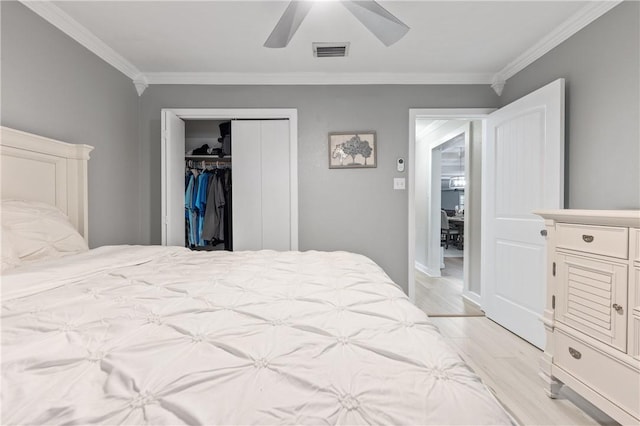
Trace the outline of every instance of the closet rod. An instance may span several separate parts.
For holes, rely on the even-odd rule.
[[[188,160],[195,160],[202,161],[200,160],[209,161],[232,161],[232,158],[229,156],[221,157],[214,155],[185,155],[185,159]]]
[[[209,160],[185,160],[185,164],[187,168],[200,168],[204,169],[209,166],[221,167],[225,167],[231,166],[231,163],[229,162]]]

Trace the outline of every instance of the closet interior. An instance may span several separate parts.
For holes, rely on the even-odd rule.
[[[162,109],[161,165],[162,215],[162,244],[185,247],[195,250],[297,250],[297,196],[295,139],[291,137],[295,129],[288,118],[271,118],[261,119],[232,117],[236,115],[252,116],[256,112],[241,110],[225,110],[229,115],[213,110],[184,109],[180,110]]]
[[[185,246],[193,250],[233,250],[232,187],[231,120],[185,120]]]

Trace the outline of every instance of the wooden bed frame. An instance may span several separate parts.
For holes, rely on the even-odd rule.
[[[2,199],[13,199],[44,202],[55,206],[65,213],[84,239],[88,241],[88,193],[87,172],[89,153],[93,150],[92,146],[81,144],[72,144],[5,127],[0,127],[0,179],[1,185],[0,194]]]

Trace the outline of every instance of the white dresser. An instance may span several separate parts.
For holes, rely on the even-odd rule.
[[[546,334],[546,345],[541,365],[549,396],[554,398],[564,383],[622,424],[640,424],[640,211],[558,210],[535,211],[546,220],[548,268],[547,279],[547,298],[544,319]]]

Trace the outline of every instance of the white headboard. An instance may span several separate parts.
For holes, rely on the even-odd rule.
[[[92,146],[80,144],[71,144],[0,126],[0,174],[1,186],[0,195],[2,199],[14,199],[44,202],[55,206],[68,215],[69,219],[84,238],[88,241],[88,199],[87,166]]]

